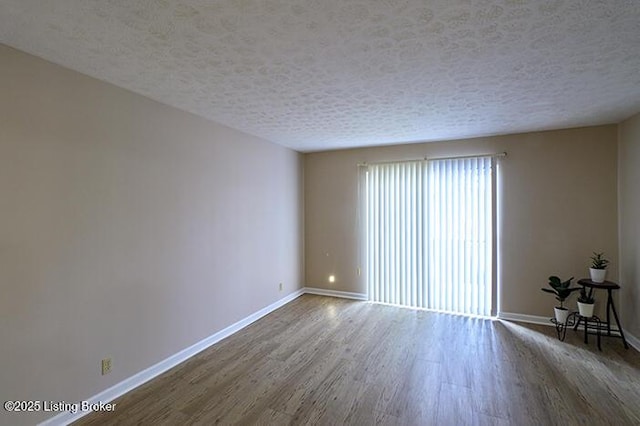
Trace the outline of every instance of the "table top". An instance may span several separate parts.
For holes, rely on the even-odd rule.
[[[598,289],[619,289],[620,287],[617,283],[609,281],[605,281],[602,283],[597,283],[588,278],[583,278],[578,281],[578,284],[586,287]]]

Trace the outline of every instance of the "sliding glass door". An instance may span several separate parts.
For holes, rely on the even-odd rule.
[[[368,165],[362,176],[363,196],[361,200],[364,214],[365,273],[370,301],[472,315],[491,316],[493,256],[493,198],[494,178],[491,157],[465,158],[378,164]]]

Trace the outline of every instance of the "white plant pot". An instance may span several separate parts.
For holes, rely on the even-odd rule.
[[[605,281],[607,269],[598,269],[590,268],[590,276],[592,281],[596,283],[602,283]]]
[[[587,317],[589,318],[593,316],[594,307],[594,303],[586,303],[578,302],[578,307],[580,316]]]
[[[566,308],[561,308],[555,307],[554,310],[555,314],[555,318],[558,324],[565,324],[569,315],[569,310]]]

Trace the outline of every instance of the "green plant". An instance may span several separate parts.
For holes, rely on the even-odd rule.
[[[593,292],[593,288],[591,288],[589,292],[586,291],[586,287],[582,287],[580,290],[580,294],[577,300],[578,302],[586,304],[592,304],[594,303]]]
[[[604,256],[603,253],[599,253],[593,252],[594,256],[591,256],[592,264],[591,263],[591,268],[596,269],[606,269],[609,262]]]
[[[549,276],[549,285],[552,289],[546,288],[541,288],[542,291],[549,293],[555,294],[557,299],[560,303],[560,308],[564,309],[563,303],[570,295],[574,291],[580,290],[580,288],[578,287],[571,288],[571,281],[575,278],[572,277],[565,281],[562,281],[559,277],[555,276]]]

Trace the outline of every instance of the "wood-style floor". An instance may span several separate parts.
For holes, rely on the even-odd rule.
[[[311,295],[304,295],[143,386],[118,399],[115,413],[95,413],[80,420],[80,425],[129,424],[159,425],[214,424],[427,425],[640,425],[640,354],[633,349],[625,350],[620,339],[602,338],[602,353],[597,350],[594,338],[588,346],[582,343],[582,336],[569,331],[565,342],[558,342],[554,328],[469,318]]]

